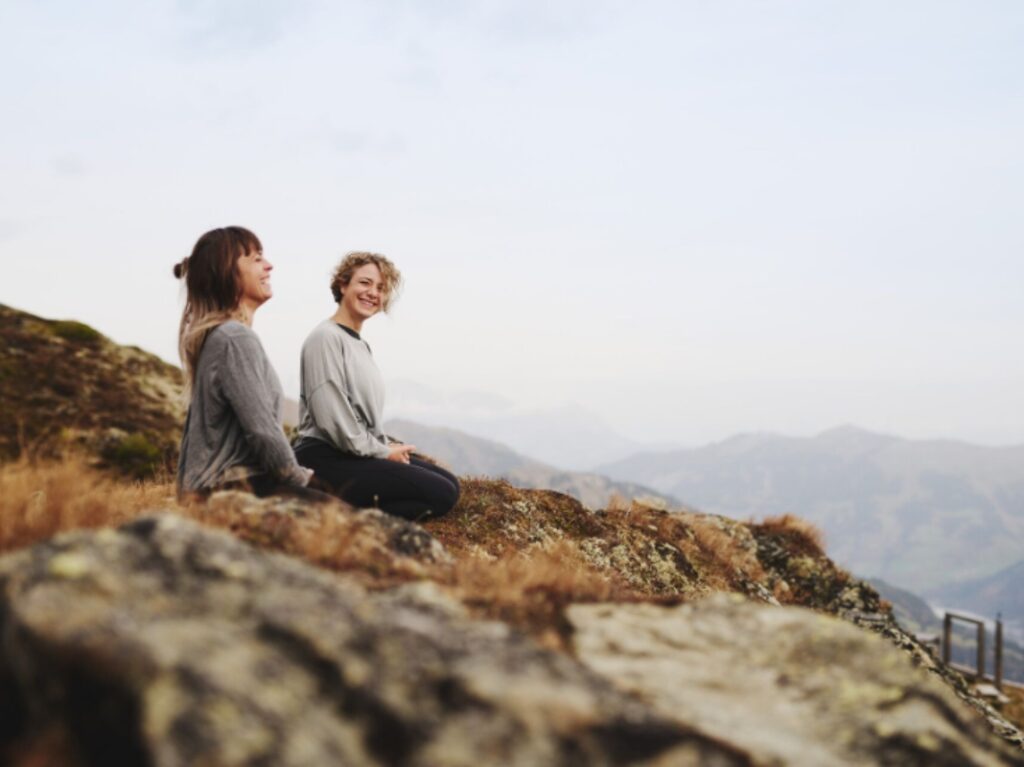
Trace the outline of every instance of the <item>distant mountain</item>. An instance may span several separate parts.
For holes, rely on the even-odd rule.
[[[425,425],[406,420],[395,419],[385,423],[385,431],[390,435],[417,446],[419,450],[447,464],[458,474],[504,478],[517,487],[553,489],[574,496],[590,508],[605,508],[615,496],[627,501],[636,498],[643,498],[670,506],[680,506],[679,502],[672,496],[635,483],[613,481],[599,474],[565,471],[524,456],[497,442],[472,436],[453,429]]]
[[[173,469],[185,410],[181,397],[182,377],[181,370],[138,348],[118,345],[87,325],[76,321],[44,319],[0,304],[0,460],[14,458],[24,450],[53,456],[70,447],[82,449],[99,461],[141,478],[157,471]]]
[[[881,597],[891,603],[893,607],[893,615],[903,628],[915,633],[940,633],[942,628],[942,622],[927,602],[922,598],[911,592],[893,585],[881,579],[868,579],[869,584],[874,587]]]
[[[450,428],[485,439],[494,440],[524,454],[549,464],[573,470],[591,471],[595,465],[616,460],[640,450],[646,446],[623,436],[607,425],[599,415],[577,405],[532,410],[518,407],[504,398],[480,392],[442,392],[408,380],[388,381],[386,417],[403,419],[429,425]]]
[[[943,583],[988,575],[1019,560],[1024,549],[1024,446],[1001,448],[980,447],[953,441],[916,441],[872,433],[852,427],[839,427],[809,439],[763,434],[742,435],[704,448],[641,454],[598,468],[613,479],[642,483],[671,494],[700,509],[737,517],[795,513],[824,529],[831,556],[854,571],[924,591]]]

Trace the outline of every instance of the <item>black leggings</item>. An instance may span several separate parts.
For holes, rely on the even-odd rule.
[[[442,516],[453,508],[459,497],[459,483],[457,478],[445,469],[413,456],[408,464],[377,458],[355,456],[341,452],[323,442],[307,442],[295,450],[298,463],[314,471],[314,481],[353,506],[359,508],[376,507],[389,514],[412,520]]]
[[[261,498],[273,496],[291,497],[306,501],[315,502],[334,501],[333,496],[309,487],[284,484],[279,479],[267,474],[252,475],[244,480],[235,480],[224,483],[208,491],[206,495],[219,490],[239,490],[249,492]]]

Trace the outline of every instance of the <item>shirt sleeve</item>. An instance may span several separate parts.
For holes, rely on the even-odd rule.
[[[357,416],[339,381],[333,379],[329,379],[316,388],[307,398],[306,403],[313,421],[330,439],[334,446],[345,452],[368,457],[386,458],[390,452],[388,445],[371,433]]]
[[[248,444],[255,454],[261,466],[271,474],[290,484],[303,486],[309,483],[311,472],[298,465],[291,447],[286,438],[274,408],[271,383],[265,375],[270,363],[256,338],[236,337],[228,340],[223,361],[219,371],[220,384],[225,397],[237,417]]]

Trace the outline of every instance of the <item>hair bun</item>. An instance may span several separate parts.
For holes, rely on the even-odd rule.
[[[182,261],[174,265],[173,269],[173,273],[176,278],[180,279],[184,277],[187,271],[188,257],[185,257]]]

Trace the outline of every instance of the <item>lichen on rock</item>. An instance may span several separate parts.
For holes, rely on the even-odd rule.
[[[0,754],[58,727],[67,734],[67,749],[77,763],[92,765],[312,765],[627,764],[744,764],[734,750],[655,713],[565,655],[545,650],[503,625],[474,622],[407,587],[393,596],[369,592],[357,584],[280,555],[268,554],[173,515],[141,518],[115,533],[72,533],[0,559],[0,715]]]

